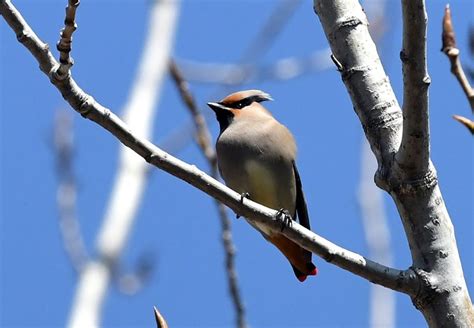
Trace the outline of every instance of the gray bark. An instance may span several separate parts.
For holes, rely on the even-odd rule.
[[[428,92],[429,80],[426,67],[426,15],[423,1],[403,1],[404,25],[404,41],[401,56],[404,66],[404,108],[403,115],[380,61],[374,44],[369,35],[366,16],[357,0],[314,0],[314,9],[320,19],[341,73],[342,78],[351,97],[355,110],[361,121],[364,131],[378,162],[378,167],[375,178],[377,185],[391,195],[398,209],[407,237],[413,261],[412,267],[419,279],[420,284],[416,293],[411,296],[414,305],[420,310],[431,327],[474,327],[474,311],[466,285],[458,252],[453,227],[439,188],[436,172],[429,158]]]

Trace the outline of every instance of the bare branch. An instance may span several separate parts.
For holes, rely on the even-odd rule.
[[[149,163],[185,181],[226,205],[239,215],[244,216],[250,220],[266,226],[269,230],[280,233],[304,248],[318,255],[328,262],[377,284],[414,296],[418,290],[420,281],[412,269],[402,271],[384,266],[355,253],[338,246],[319,236],[295,222],[281,233],[281,220],[277,210],[271,209],[250,200],[241,201],[241,195],[206,174],[195,166],[186,163],[174,157],[157,147],[147,140],[134,134],[127,125],[108,109],[102,106],[80,88],[70,76],[63,80],[52,79],[53,83],[73,109],[86,118],[103,127]],[[25,22],[18,17],[22,17],[8,0],[1,0],[0,5],[0,12],[17,34],[27,27]],[[55,67],[56,63],[53,57],[48,55],[48,52],[39,52],[38,58],[39,62],[50,60],[49,66]],[[100,266],[93,265],[100,279],[107,275]],[[36,42],[31,37],[27,36],[28,42]],[[36,58],[36,53],[32,53]]]
[[[400,57],[403,65],[403,78],[404,84],[403,107],[404,120],[403,123],[403,134],[401,146],[396,158],[399,165],[404,168],[404,173],[408,179],[414,180],[424,176],[429,169],[430,162],[429,135],[428,108],[428,88],[431,82],[427,72],[426,51],[426,41],[427,17],[424,0],[402,0],[403,23],[403,47],[400,53]]]
[[[156,256],[151,252],[143,252],[139,257],[137,261],[133,267],[133,271],[129,271],[123,272],[119,267],[114,269],[114,277],[117,284],[119,291],[127,295],[133,295],[139,292],[146,284],[150,280],[152,273],[155,269],[156,263]]]
[[[169,66],[170,73],[175,83],[181,97],[192,117],[196,130],[195,139],[203,154],[207,160],[213,173],[213,175],[217,173],[216,169],[217,165],[216,155],[214,149],[211,145],[211,137],[204,117],[199,110],[194,98],[189,89],[189,85],[184,79],[175,61],[171,58]]]
[[[192,115],[196,130],[196,134],[195,139],[208,162],[212,177],[217,180],[218,178],[218,173],[216,155],[214,149],[211,145],[210,133],[203,116],[199,110],[189,89],[188,84],[184,79],[179,69],[173,59],[170,63],[170,72],[179,91],[181,98]],[[236,313],[236,326],[242,328],[247,327],[245,316],[245,310],[242,299],[240,289],[238,286],[237,275],[234,259],[235,253],[235,248],[232,239],[232,235],[230,221],[225,206],[218,201],[215,201],[221,224],[221,232],[222,240],[225,252],[225,260],[229,289]]]
[[[418,107],[408,108],[411,112],[404,120],[420,119],[415,122],[402,124],[401,113],[391,87],[382,67],[373,42],[369,34],[365,15],[357,0],[314,0],[314,8],[320,19],[334,55],[342,65],[341,75],[363,126],[365,134],[378,161],[378,169],[375,177],[378,186],[390,193],[397,207],[404,226],[413,261],[412,267],[421,283],[419,290],[412,300],[415,306],[422,312],[429,326],[474,326],[474,312],[464,277],[451,220],[447,211],[437,180],[436,172],[429,159],[428,119],[425,76],[426,70],[424,37],[426,28],[424,2],[414,1],[403,12],[412,14],[411,18],[404,17],[404,23],[408,25],[414,23],[415,27],[405,27],[406,32],[414,44],[404,45],[404,50],[421,60],[413,67],[408,65],[405,70],[406,76],[415,78],[411,82],[406,78],[407,83],[418,82],[413,85],[421,98],[419,103],[411,99]],[[412,154],[417,149],[424,152],[420,161],[413,166],[401,165],[400,157],[408,164],[407,160],[417,158],[418,154]],[[392,160],[397,153],[402,151],[405,154]],[[399,147],[402,132],[405,144]],[[421,161],[426,156],[427,164]],[[410,102],[405,98],[405,105]],[[414,59],[408,55],[409,61]],[[422,52],[416,50],[418,46]]]
[[[465,126],[471,133],[472,134],[474,134],[474,121],[472,121],[462,116],[458,115],[453,115],[453,118]]]
[[[452,74],[456,77],[464,92],[470,105],[472,111],[474,114],[474,90],[471,86],[464,72],[460,59],[460,51],[456,45],[456,39],[452,22],[451,15],[451,11],[448,3],[445,8],[445,11],[443,19],[443,24],[442,41],[443,45],[441,50],[444,52],[449,59],[451,64],[451,70]]]
[[[256,58],[261,57],[264,53],[278,36],[291,16],[293,15],[297,8],[303,1],[301,0],[281,0],[276,6],[267,19],[257,35],[245,50],[242,55],[239,61],[241,63],[249,63],[254,62]]]
[[[62,30],[60,35],[61,37],[57,44],[57,49],[60,53],[60,65],[57,71],[58,76],[63,76],[69,73],[70,68],[73,66],[74,62],[70,54],[71,49],[72,45],[72,36],[77,27],[75,20],[76,10],[80,3],[80,0],[68,0],[68,4],[66,8],[66,16],[64,22],[65,26]]]
[[[59,179],[57,194],[57,201],[59,212],[59,225],[65,249],[72,264],[77,273],[80,273],[89,259],[84,243],[80,229],[80,225],[76,212],[76,184],[72,167],[73,155],[73,136],[72,121],[69,112],[61,111],[57,114],[55,125],[54,134],[54,142],[57,165],[57,171]]]
[[[321,21],[331,47],[335,59],[339,62],[341,76],[351,97],[354,108],[360,120],[366,136],[379,164],[376,177],[376,181],[381,188],[388,189],[387,180],[388,171],[394,155],[398,150],[401,138],[401,134],[397,127],[401,124],[402,114],[399,106],[379,58],[375,45],[370,37],[367,26],[367,19],[359,3],[354,0],[344,2],[340,1],[322,1],[314,0],[314,6],[315,10]]]
[[[277,81],[284,81],[296,78],[304,75],[322,71],[331,68],[330,53],[330,49],[323,49],[312,52],[308,55],[300,57],[288,57],[280,59],[271,64],[261,66],[253,64],[206,63],[185,59],[176,60],[188,81],[203,83],[211,83],[227,85],[239,85],[244,81],[247,83],[254,83],[268,80]]]

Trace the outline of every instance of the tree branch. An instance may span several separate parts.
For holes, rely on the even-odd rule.
[[[116,137],[126,146],[134,151],[148,162],[157,167],[185,181],[225,204],[240,215],[244,216],[250,220],[264,225],[272,231],[280,233],[282,222],[277,210],[271,209],[249,200],[241,202],[241,195],[232,190],[206,174],[193,165],[188,164],[174,157],[160,149],[147,140],[134,134],[127,125],[108,109],[101,105],[79,87],[70,75],[62,80],[54,79],[55,74],[51,74],[51,81],[74,109],[84,117],[100,125]],[[412,269],[402,271],[384,266],[334,244],[303,227],[294,221],[291,226],[285,229],[282,233],[297,244],[318,255],[328,262],[377,284],[415,296],[420,286],[418,277]],[[7,0],[0,0],[0,12],[8,23],[17,34],[24,35],[24,43],[29,44],[41,41],[37,38],[33,38],[25,32],[31,30],[13,5]],[[45,66],[56,67],[57,63],[48,51],[32,52],[36,59]],[[42,43],[33,45],[33,49],[40,47]],[[104,271],[99,273],[104,276]]]
[[[374,43],[371,38],[367,27],[368,23],[365,15],[360,5],[356,0],[340,1],[322,1],[314,0],[314,9],[321,22],[331,47],[333,55],[340,64],[340,71],[342,79],[345,84],[372,150],[379,164],[376,179],[378,186],[386,190],[390,188],[388,184],[389,169],[400,144],[401,134],[397,127],[402,123],[402,113],[381,63]]]
[[[305,56],[297,57],[288,57],[279,59],[269,65],[241,64],[201,62],[185,59],[179,59],[177,60],[184,75],[188,81],[202,83],[208,83],[228,85],[240,85],[244,80],[246,84],[260,82],[269,80],[274,81],[284,81],[299,77],[305,74],[309,74],[322,71],[332,67],[332,63],[330,59],[330,49],[321,49],[313,52]]]
[[[168,325],[166,321],[162,315],[161,314],[156,307],[156,306],[153,307],[154,311],[154,314],[157,328],[168,328]]]
[[[418,179],[426,175],[429,170],[430,160],[429,138],[428,89],[431,81],[427,71],[426,52],[426,41],[427,19],[424,0],[402,0],[403,26],[403,47],[400,53],[400,57],[403,65],[403,79],[404,83],[403,110],[404,117],[403,124],[403,135],[400,149],[396,157],[398,164],[402,167],[407,179],[412,180]]]
[[[449,59],[451,64],[451,70],[452,74],[456,77],[462,88],[469,102],[472,111],[474,114],[474,90],[471,86],[465,74],[461,63],[459,58],[460,52],[456,45],[456,39],[454,29],[452,22],[450,7],[448,3],[445,8],[445,13],[443,19],[443,24],[442,41],[443,45],[441,50],[444,52]]]
[[[409,8],[404,9],[404,15],[411,14],[417,17],[404,17],[404,24],[409,25],[414,22],[416,28],[406,27],[404,29],[413,44],[404,44],[404,54],[411,54],[405,59],[411,61],[413,56],[421,60],[419,66],[406,66],[406,83],[414,83],[415,92],[421,97],[419,104],[413,99],[405,99],[407,110],[412,111],[404,118],[411,121],[402,126],[401,113],[391,87],[382,67],[373,42],[370,37],[364,12],[357,0],[314,0],[314,8],[320,19],[334,55],[341,65],[341,76],[351,96],[354,107],[363,125],[364,131],[378,162],[378,167],[375,179],[378,185],[390,193],[398,209],[409,244],[413,262],[413,268],[421,284],[417,294],[411,298],[413,303],[423,314],[429,325],[434,327],[451,326],[461,327],[474,325],[474,312],[464,277],[451,221],[438,185],[436,173],[429,160],[428,116],[426,66],[424,50],[426,19],[423,2],[417,1],[418,5],[406,4]],[[417,149],[422,152],[420,163],[409,166],[393,160],[399,150],[405,154],[396,157],[403,160],[417,158],[417,154],[412,153]],[[405,148],[399,146],[403,129]],[[422,51],[418,52],[412,47],[421,47]],[[411,102],[418,107],[413,108],[407,105]],[[421,162],[426,156],[426,163]],[[420,171],[425,174],[419,176]]]
[[[454,29],[452,22],[450,7],[448,3],[445,8],[445,11],[443,19],[442,46],[441,52],[442,50],[444,52],[450,61],[452,74],[455,76],[464,92],[469,103],[472,111],[474,114],[474,90],[471,86],[464,72],[460,59],[460,51],[456,45],[456,39]],[[468,128],[471,133],[473,133],[474,122],[464,117],[455,115],[454,118]]]
[[[465,117],[458,115],[453,115],[453,118],[457,121],[464,125],[469,131],[470,133],[474,135],[474,121],[472,121],[468,119]]]
[[[75,21],[76,10],[80,3],[80,0],[69,0],[66,9],[66,16],[64,22],[65,26],[62,30],[60,36],[61,36],[59,41],[57,44],[57,49],[60,53],[60,66],[56,72],[61,76],[67,75],[74,63],[73,59],[70,57],[70,53],[72,45],[72,35],[77,28],[77,25]]]
[[[54,131],[54,142],[57,165],[57,172],[59,180],[57,194],[57,201],[59,213],[59,225],[65,249],[75,271],[80,274],[89,260],[89,256],[85,247],[81,232],[79,221],[76,212],[76,193],[77,189],[72,166],[73,158],[73,137],[72,120],[69,112],[61,111],[57,114]]]
[[[197,143],[208,162],[212,177],[217,180],[218,176],[217,158],[214,149],[211,145],[211,141],[209,130],[206,124],[204,117],[199,110],[197,105],[189,89],[188,83],[184,79],[179,69],[174,60],[171,60],[169,65],[171,75],[174,81],[182,99],[188,109],[192,115],[196,130],[195,138]],[[242,328],[247,327],[245,316],[245,311],[237,279],[237,274],[234,261],[235,249],[233,242],[230,221],[225,207],[220,201],[215,201],[221,224],[221,233],[225,254],[225,260],[229,289],[235,310],[236,314],[236,326]]]

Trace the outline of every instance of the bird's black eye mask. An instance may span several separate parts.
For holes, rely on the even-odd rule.
[[[227,107],[234,109],[241,109],[250,105],[254,102],[261,102],[269,100],[273,100],[268,96],[258,95],[255,95],[236,101],[233,102],[219,103]]]

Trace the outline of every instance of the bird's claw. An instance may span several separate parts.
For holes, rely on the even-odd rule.
[[[248,192],[245,192],[241,193],[241,198],[240,200],[242,204],[245,197],[246,198],[248,199],[250,196],[250,194]]]
[[[285,227],[290,227],[292,223],[292,219],[290,214],[288,210],[282,208],[277,212],[276,216],[277,218],[281,218],[281,231],[282,233]]]
[[[244,198],[247,198],[247,200],[250,196],[251,195],[247,192],[243,192],[242,194],[241,192],[241,197],[240,201],[243,205]],[[236,218],[239,219],[240,217],[240,215],[238,214],[236,214]]]

